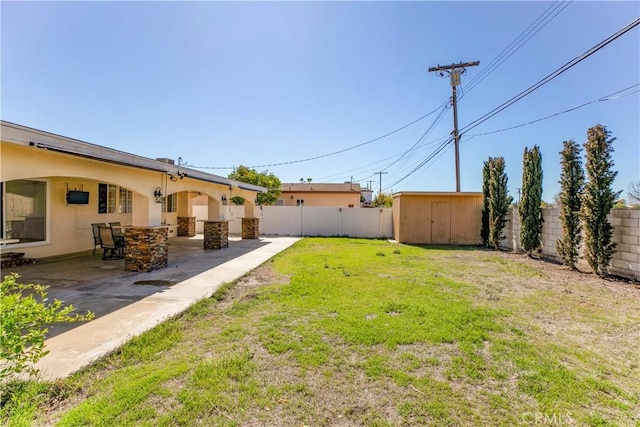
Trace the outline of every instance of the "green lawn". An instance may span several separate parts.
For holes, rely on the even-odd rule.
[[[92,368],[56,384],[24,384],[3,397],[2,419],[10,425],[52,424],[65,426],[114,425],[290,425],[435,425],[640,425],[640,290],[622,282],[606,282],[594,276],[567,271],[562,267],[516,255],[466,248],[443,248],[400,245],[384,241],[334,238],[306,238],[238,282],[222,288],[214,298],[202,301],[178,318],[168,321],[133,341]]]

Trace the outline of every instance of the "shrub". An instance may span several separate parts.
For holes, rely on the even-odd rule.
[[[71,305],[63,306],[62,301],[56,300],[50,303],[47,301],[46,286],[35,284],[17,284],[18,275],[14,273],[4,277],[0,286],[0,306],[2,310],[0,314],[0,381],[6,380],[10,375],[24,373],[35,375],[39,371],[32,365],[48,353],[45,349],[45,336],[48,331],[45,325],[55,323],[89,320],[95,316],[89,311],[86,315],[72,314],[75,308]]]

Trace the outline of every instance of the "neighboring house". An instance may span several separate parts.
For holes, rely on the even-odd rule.
[[[28,257],[37,258],[77,253],[93,249],[92,223],[106,223],[117,221],[124,225],[149,227],[167,225],[169,237],[195,234],[195,216],[193,212],[193,200],[199,197],[207,202],[207,220],[224,220],[227,210],[224,206],[231,197],[240,196],[246,200],[244,215],[254,217],[254,201],[258,192],[265,192],[265,188],[179,166],[169,159],[151,159],[0,120],[1,132],[0,191],[2,195],[0,226],[0,248],[3,252],[14,251],[24,252]]]
[[[361,188],[359,184],[346,182],[348,183],[285,183],[281,185],[281,190],[282,194],[276,204],[280,206],[300,206],[331,207],[360,208]]]

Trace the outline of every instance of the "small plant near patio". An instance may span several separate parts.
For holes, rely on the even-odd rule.
[[[401,253],[400,249],[394,249],[393,254],[401,254]]]
[[[386,254],[382,251],[380,251],[376,253],[376,256],[384,257],[385,255]]]
[[[11,273],[2,280],[0,288],[0,306],[2,310],[0,314],[0,383],[3,383],[14,375],[21,374],[35,375],[39,371],[32,365],[48,353],[45,347],[46,324],[90,320],[95,316],[90,312],[84,315],[72,314],[75,308],[71,305],[64,306],[62,301],[56,300],[48,303],[46,291],[47,287],[39,284],[21,284],[17,282],[19,275]]]

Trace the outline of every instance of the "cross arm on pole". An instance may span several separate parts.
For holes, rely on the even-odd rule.
[[[480,62],[481,61],[472,61],[474,62],[470,62],[454,64],[442,66],[439,65],[434,67],[429,67],[427,71],[432,72],[444,70],[448,70],[473,66],[478,66]]]

